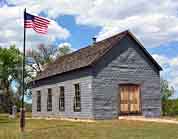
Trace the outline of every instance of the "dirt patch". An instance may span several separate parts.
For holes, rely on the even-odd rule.
[[[140,116],[122,116],[117,119],[126,120],[130,120],[139,121],[152,122],[163,123],[178,124],[178,121],[175,119],[171,119],[157,118],[147,118]]]
[[[25,118],[28,119],[38,119],[51,120],[62,120],[74,122],[87,122],[91,123],[96,122],[95,120],[87,119],[79,119],[65,118],[59,118],[45,117],[34,117],[30,118]]]

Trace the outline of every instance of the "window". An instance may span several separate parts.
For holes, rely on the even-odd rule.
[[[80,88],[79,84],[74,84],[75,90],[74,103],[74,112],[80,112],[81,110],[81,99],[80,92]]]
[[[41,92],[39,91],[37,91],[37,112],[41,112]]]
[[[64,91],[64,87],[62,85],[60,88],[59,102],[59,111],[64,111],[65,109],[65,100]]]
[[[47,111],[52,111],[52,89],[50,87],[48,90],[47,103]]]

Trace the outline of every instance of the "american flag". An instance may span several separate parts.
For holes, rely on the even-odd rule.
[[[39,16],[35,16],[28,13],[25,13],[24,26],[26,28],[32,28],[38,33],[43,34],[47,34],[48,28],[49,23],[50,25],[50,21],[44,18]]]

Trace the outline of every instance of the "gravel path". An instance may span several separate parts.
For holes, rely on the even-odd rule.
[[[147,118],[140,116],[122,116],[117,119],[130,120],[139,121],[152,122],[163,123],[178,124],[178,121],[175,119],[171,119],[157,118]]]
[[[137,121],[152,122],[163,123],[178,124],[178,120],[172,118],[168,119],[164,118],[146,118],[142,116],[121,116],[117,119],[122,120],[130,120]],[[87,120],[76,119],[60,118],[48,118],[40,117],[37,117],[33,118],[25,118],[28,119],[38,119],[53,120],[65,120],[75,122],[97,122],[97,119],[96,121],[94,120],[89,120],[85,119]]]

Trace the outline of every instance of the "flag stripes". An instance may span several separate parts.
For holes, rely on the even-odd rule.
[[[44,18],[37,16],[32,15],[28,13],[26,13],[25,18],[24,27],[27,28],[32,28],[38,33],[43,34],[47,34],[48,30],[48,26],[50,23],[50,21]]]

